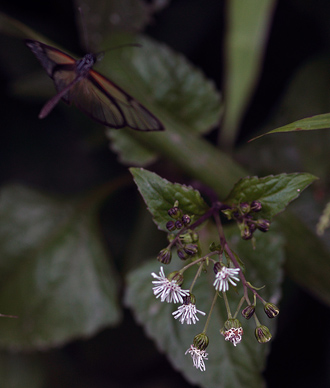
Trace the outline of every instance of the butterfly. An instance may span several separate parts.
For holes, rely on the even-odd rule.
[[[58,93],[46,103],[40,112],[39,118],[44,118],[51,112],[58,102],[62,99],[69,105],[72,101],[82,111],[96,121],[106,126],[117,129],[127,127],[141,131],[160,131],[164,130],[163,124],[146,108],[135,99],[114,83],[98,72],[92,69],[99,57],[94,54],[87,54],[81,59],[77,60],[69,55],[58,49],[35,40],[27,39],[24,41],[53,80]]]

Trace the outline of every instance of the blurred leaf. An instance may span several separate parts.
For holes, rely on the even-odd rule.
[[[330,226],[330,202],[328,202],[325,207],[320,217],[316,227],[317,234],[321,236],[322,235],[324,234],[325,230],[329,228]]]
[[[231,0],[226,3],[227,11],[226,18],[227,28],[227,32],[225,44],[226,62],[226,68],[224,77],[226,109],[220,135],[223,143],[232,146],[236,138],[238,129],[247,105],[250,99],[259,76],[266,42],[276,1],[277,0],[250,0],[246,1],[236,0]]]
[[[241,179],[235,186],[225,202],[231,205],[238,205],[239,203],[246,202],[250,203],[255,200],[260,201],[262,205],[262,210],[257,214],[269,220],[274,216],[285,209],[288,204],[299,196],[304,189],[310,185],[317,177],[307,173],[295,173],[293,174],[282,174],[275,176],[269,176],[261,178],[255,177],[249,177]]]
[[[1,281],[0,310],[3,314],[17,315],[18,319],[0,319],[0,330],[3,334],[0,338],[0,344],[3,348],[24,349],[44,349],[62,344],[75,338],[92,336],[97,331],[107,326],[116,324],[120,318],[117,301],[116,278],[114,271],[110,269],[107,256],[99,235],[99,230],[96,224],[96,204],[83,201],[61,201],[19,186],[3,188],[0,203],[0,238],[1,244],[0,277]]]
[[[157,153],[148,148],[143,146],[143,144],[131,136],[131,132],[121,131],[116,131],[111,129],[107,129],[106,133],[107,137],[111,140],[110,147],[113,152],[117,153],[120,161],[124,164],[128,165],[145,166],[154,162],[158,157]]]
[[[26,38],[38,40],[43,42],[47,44],[51,44],[51,41],[44,37],[43,36],[19,21],[10,17],[4,13],[0,12],[0,33],[15,37],[21,39],[26,39]]]
[[[307,131],[319,129],[330,128],[330,112],[325,114],[317,115],[296,121],[281,127],[277,128],[266,133],[258,136],[250,140],[251,141],[255,140],[263,136],[268,135],[273,133],[288,132],[292,132]]]
[[[91,0],[75,0],[77,19],[77,23],[80,30],[80,36],[83,38],[82,45],[87,51],[94,50],[99,50],[103,37],[108,35],[116,31],[127,31],[136,32],[140,31],[150,23],[153,11],[159,8],[154,8],[152,4],[148,4],[142,0],[114,0],[110,1],[104,0],[95,1]],[[81,12],[78,11],[81,7]]]
[[[208,206],[204,201],[199,192],[191,187],[175,183],[174,184],[152,172],[143,169],[135,168],[131,168],[130,170],[138,187],[139,191],[148,207],[148,209],[153,216],[154,221],[161,230],[168,232],[166,228],[166,223],[171,219],[168,214],[168,210],[173,207],[176,200],[179,202],[179,206],[183,213],[189,215],[193,221],[194,216],[201,216],[208,210]]]
[[[104,43],[108,47],[115,47],[129,42],[140,43],[142,48],[125,48],[113,51],[110,55],[106,55],[100,64],[100,68],[106,72],[111,71],[111,78],[122,86],[141,102],[154,106],[155,115],[159,115],[161,119],[168,117],[169,125],[172,119],[187,126],[191,132],[200,133],[205,133],[219,121],[221,110],[221,98],[213,82],[207,79],[202,72],[191,64],[181,55],[175,52],[167,46],[144,36],[131,36],[120,34],[112,34],[111,38]]]
[[[111,56],[106,56],[99,67],[107,73],[111,68],[111,78],[149,108],[164,124],[167,132],[174,132],[175,126],[184,126],[189,135],[193,132],[197,134],[203,134],[219,122],[221,111],[221,99],[212,81],[206,79],[198,69],[193,67],[184,57],[176,53],[168,47],[158,43],[146,37],[129,38],[125,35],[113,34],[111,38],[106,45],[115,47],[125,43],[134,41],[141,44],[142,48],[124,49],[114,51]],[[106,132],[113,143],[112,148],[117,150],[123,163],[129,164],[144,165],[150,160],[143,157],[139,160],[140,154],[132,154],[131,149],[145,147],[145,153],[155,158],[154,142],[151,147],[143,139],[133,134],[128,136],[122,131],[114,133],[114,129]],[[147,134],[147,140],[152,137]],[[166,133],[165,137],[172,136]]]
[[[242,388],[249,387],[260,388],[264,387],[260,372],[264,369],[269,348],[269,344],[263,345],[258,344],[254,336],[254,322],[240,319],[244,330],[243,341],[236,347],[225,341],[219,332],[226,319],[226,314],[223,300],[219,298],[213,312],[207,332],[210,342],[207,349],[208,355],[205,373],[195,369],[190,356],[184,354],[193,341],[194,336],[202,331],[207,317],[202,317],[196,325],[183,325],[173,318],[172,313],[178,306],[160,302],[153,294],[151,272],[159,273],[159,267],[155,261],[151,261],[140,268],[130,273],[128,277],[128,290],[125,297],[125,302],[133,311],[136,319],[144,328],[148,336],[155,341],[160,351],[165,352],[174,367],[183,373],[189,382],[206,388]],[[230,244],[246,264],[247,280],[257,286],[267,285],[261,292],[263,298],[277,304],[280,293],[280,285],[282,278],[282,272],[280,268],[283,261],[283,241],[276,233],[270,232],[258,239],[257,249],[253,250],[252,246],[233,234],[231,229],[225,229],[226,238],[228,235]],[[207,312],[214,296],[214,290],[212,284],[214,277],[214,271],[210,270],[199,277],[194,288],[197,308]],[[257,304],[258,315],[262,322],[268,326],[274,335],[275,320],[268,320],[263,312],[262,306]],[[230,305],[234,311],[240,298],[235,292],[228,292]],[[193,278],[193,270],[184,273],[185,279],[182,287],[187,289]],[[178,270],[179,264],[173,262],[164,268],[167,276],[172,270]],[[241,290],[240,283],[237,288]]]
[[[291,278],[329,306],[330,304],[330,255],[329,251],[321,239],[316,236],[300,219],[289,212],[287,212],[279,218],[281,230],[286,236],[288,242],[286,245],[287,259],[285,265],[286,270]]]
[[[2,386],[8,388],[41,388],[45,387],[45,367],[39,355],[35,354],[30,354],[26,355],[5,353],[4,352],[0,354],[0,378]]]

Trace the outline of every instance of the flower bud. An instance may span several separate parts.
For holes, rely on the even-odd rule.
[[[183,296],[183,304],[187,305],[192,304],[196,305],[196,299],[195,295],[190,293],[189,295],[185,296]]]
[[[183,247],[184,252],[188,254],[189,255],[193,255],[197,253],[198,252],[198,248],[197,244],[188,244]]]
[[[216,274],[221,271],[222,267],[223,266],[219,263],[221,262],[216,262],[214,265],[213,270],[215,274]]]
[[[183,274],[178,271],[173,271],[175,272],[170,273],[168,277],[169,282],[170,281],[174,280],[177,284],[177,285],[181,286],[184,280]]]
[[[269,318],[273,318],[277,316],[279,313],[279,309],[275,304],[267,302],[264,306],[264,310],[267,315]]]
[[[179,235],[180,241],[184,244],[186,244],[196,242],[195,239],[195,234],[197,233],[190,231],[192,230],[188,230],[184,233]]]
[[[184,248],[179,248],[177,251],[177,253],[178,257],[182,260],[186,260],[191,256],[185,252]]]
[[[234,328],[238,328],[242,327],[242,325],[238,319],[231,318],[227,320],[224,325],[225,329],[228,330]]]
[[[255,223],[249,222],[247,225],[251,234],[256,230],[256,226]]]
[[[190,224],[191,220],[190,216],[186,214],[184,215],[183,215],[181,219],[184,225],[186,226]]]
[[[236,207],[232,208],[229,208],[221,210],[222,213],[226,216],[228,220],[230,220],[234,218],[237,218],[239,216],[239,212],[238,212]]]
[[[176,220],[180,218],[182,215],[182,210],[175,206],[173,207],[172,208],[168,210],[168,215],[172,218],[176,219]]]
[[[250,230],[248,226],[245,226],[241,231],[241,236],[243,240],[250,240],[253,236],[253,234]]]
[[[272,336],[269,330],[266,326],[262,325],[258,326],[257,326],[255,330],[255,335],[258,342],[262,344],[265,343],[269,342],[272,337]]]
[[[209,343],[209,339],[207,335],[203,333],[200,333],[194,337],[193,343],[194,347],[200,350],[205,350],[207,347]]]
[[[255,306],[253,305],[249,305],[245,307],[242,311],[242,313],[241,311],[243,317],[248,320],[249,319],[252,317],[255,311]]]
[[[172,256],[171,251],[169,248],[163,248],[159,253],[157,257],[157,260],[164,264],[169,264],[171,261]]]
[[[170,231],[172,231],[176,230],[175,222],[171,220],[172,221],[168,221],[166,224],[166,228]]]
[[[250,206],[251,210],[255,212],[259,212],[262,208],[262,205],[260,201],[255,200],[251,202]]]
[[[210,252],[219,251],[221,251],[221,245],[219,244],[215,244],[215,242],[212,242],[209,247]]]
[[[181,220],[177,220],[176,222],[175,220],[175,227],[178,229],[182,229],[184,226],[183,222]]]
[[[260,231],[265,232],[267,232],[269,229],[270,225],[270,221],[265,219],[261,219],[257,221],[257,227]]]
[[[245,214],[249,213],[251,209],[249,203],[245,202],[242,203],[241,202],[239,206],[243,214]]]

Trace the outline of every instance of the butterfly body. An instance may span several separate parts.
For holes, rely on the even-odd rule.
[[[50,46],[34,40],[26,40],[26,44],[31,50],[49,75],[53,80],[58,93],[44,105],[38,118],[45,118],[62,98],[68,104],[74,102],[77,107],[89,116],[100,123],[112,128],[119,128],[128,127],[142,131],[157,131],[164,130],[162,123],[146,108],[122,89],[111,81],[93,69],[94,64],[96,63],[98,58],[95,54],[87,54],[81,59],[77,60],[62,51]]]

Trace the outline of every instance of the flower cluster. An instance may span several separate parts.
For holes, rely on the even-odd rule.
[[[220,234],[221,244],[212,243],[207,254],[202,257],[199,245],[199,235],[194,228],[201,222],[191,223],[191,217],[183,212],[176,202],[174,206],[167,212],[172,219],[167,222],[166,226],[169,231],[169,245],[161,250],[157,258],[162,264],[168,264],[172,258],[172,249],[176,247],[179,259],[184,260],[190,259],[190,262],[178,271],[171,272],[167,277],[161,265],[159,274],[152,272],[153,294],[163,302],[181,304],[172,314],[173,318],[177,320],[182,324],[195,325],[206,313],[196,308],[196,298],[192,291],[196,282],[203,272],[207,272],[208,264],[213,263],[214,280],[212,282],[215,294],[203,331],[195,336],[193,342],[185,353],[192,357],[193,365],[202,371],[206,370],[205,361],[209,359],[206,350],[210,340],[206,334],[210,316],[219,295],[224,302],[227,310],[228,318],[220,332],[224,339],[236,347],[242,340],[244,331],[241,323],[236,317],[245,299],[248,305],[241,311],[243,317],[247,319],[254,317],[256,322],[255,336],[259,343],[266,343],[272,338],[267,326],[261,325],[256,315],[256,296],[264,303],[264,311],[269,318],[274,318],[280,312],[276,305],[263,300],[252,285],[246,281],[240,266],[241,261],[230,249],[224,237]],[[232,218],[234,218],[252,230],[252,224],[257,226],[258,222],[249,217],[250,212],[258,212],[261,208],[261,204],[254,200],[251,204],[241,203],[238,209],[231,209]],[[240,281],[242,281],[244,292],[235,314],[232,315],[226,293],[233,287],[237,288]],[[189,289],[183,289],[184,272],[196,265],[197,271]],[[250,303],[247,293],[248,288],[253,294],[254,302]],[[216,220],[219,224],[221,218],[215,214]],[[224,211],[229,211],[226,206]]]
[[[241,236],[244,240],[248,240],[252,238],[254,233],[257,229],[263,232],[268,232],[270,225],[270,221],[266,219],[256,218],[258,212],[262,211],[262,206],[261,202],[257,201],[252,201],[251,203],[243,202],[236,206],[222,210],[229,220],[234,219],[237,223],[241,232]]]

